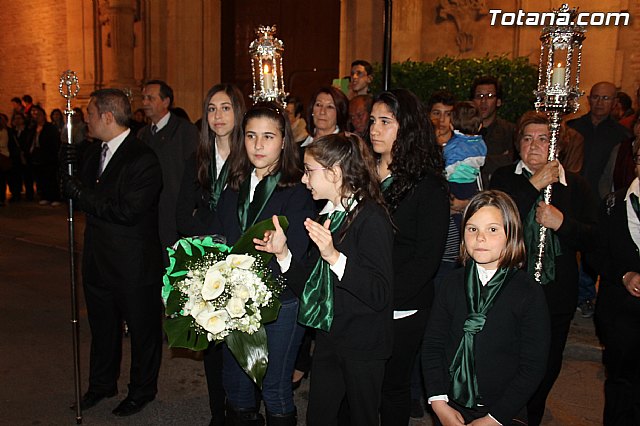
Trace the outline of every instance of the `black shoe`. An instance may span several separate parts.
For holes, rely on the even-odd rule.
[[[285,414],[273,414],[267,413],[266,418],[266,426],[296,426],[297,422],[297,411],[294,410],[293,412]]]
[[[93,391],[87,391],[83,396],[80,402],[80,406],[81,410],[88,410],[96,405],[102,400],[106,398],[110,398],[116,395],[118,391],[111,393],[106,394],[102,393],[98,393]],[[76,408],[75,404],[70,407],[74,411]]]
[[[135,414],[139,412],[150,402],[155,398],[152,398],[140,401],[137,401],[127,396],[112,412],[114,415],[122,417],[129,416]]]

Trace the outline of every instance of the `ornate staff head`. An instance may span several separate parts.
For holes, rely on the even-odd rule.
[[[549,142],[548,161],[555,160],[557,152],[557,143],[563,114],[576,112],[579,107],[578,98],[584,94],[579,88],[580,76],[582,43],[585,38],[585,28],[576,24],[578,15],[577,8],[569,9],[568,4],[563,4],[560,8],[547,14],[551,19],[551,24],[543,28],[540,38],[541,42],[538,87],[535,93],[536,97],[535,106],[536,110],[544,112],[549,116],[550,138]],[[539,232],[538,252],[535,265],[534,278],[538,283],[542,282],[543,276],[543,263],[546,241],[547,227],[541,226]],[[550,205],[552,192],[552,185],[548,185],[544,190],[544,202]]]
[[[67,117],[67,143],[72,144],[72,122],[71,118],[75,113],[71,106],[71,100],[76,97],[80,89],[79,81],[75,72],[70,70],[66,70],[61,74],[59,85],[59,91],[62,97],[66,99],[66,107],[64,112]]]
[[[582,43],[585,38],[585,28],[576,24],[578,12],[577,8],[569,9],[568,4],[563,4],[560,8],[544,15],[552,15],[551,25],[545,26],[542,31],[540,38],[541,42],[541,49],[539,67],[539,75],[535,106],[538,111],[549,112],[557,111],[562,114],[573,113],[577,111],[579,107],[578,98],[584,93],[579,90],[580,76]]]
[[[249,52],[251,56],[251,60],[253,79],[253,92],[251,96],[254,102],[263,101],[275,101],[285,105],[285,98],[289,95],[284,90],[284,84],[283,67],[282,63],[284,48],[282,41],[274,37],[276,30],[276,25],[270,26],[260,26],[255,30],[257,37],[249,46]]]

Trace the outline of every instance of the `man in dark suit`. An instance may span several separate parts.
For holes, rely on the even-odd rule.
[[[138,141],[127,126],[131,113],[129,101],[122,91],[114,89],[102,89],[91,94],[87,117],[88,129],[91,136],[103,143],[95,143],[88,147],[79,166],[78,178],[62,173],[62,186],[65,197],[73,199],[86,214],[86,221],[82,273],[84,290],[92,338],[91,345],[89,388],[81,402],[82,409],[91,408],[103,399],[116,395],[122,351],[122,320],[128,324],[131,338],[131,370],[128,396],[112,412],[119,417],[134,414],[155,398],[161,357],[162,343],[160,286],[162,281],[162,259],[158,232],[157,205],[162,183],[160,165],[156,156],[150,148]],[[65,154],[67,161],[73,156]]]
[[[142,92],[143,96],[143,109],[151,123],[141,129],[138,133],[138,137],[155,152],[160,162],[164,184],[160,195],[159,210],[159,227],[160,239],[163,249],[165,265],[168,265],[168,257],[166,253],[166,247],[173,245],[178,239],[176,216],[177,201],[181,184],[186,160],[194,153],[198,140],[198,130],[194,125],[170,112],[173,102],[173,90],[163,80],[149,80],[145,85]]]

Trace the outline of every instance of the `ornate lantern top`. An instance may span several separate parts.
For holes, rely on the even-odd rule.
[[[284,90],[284,78],[282,61],[282,57],[284,50],[283,42],[275,37],[276,25],[269,26],[259,26],[255,31],[257,38],[249,44],[249,50],[251,58],[253,80],[253,93],[250,97],[256,102],[261,101],[277,101],[284,105],[285,99],[288,94]]]
[[[559,9],[543,14],[551,18],[550,24],[544,27],[540,35],[541,49],[539,67],[539,75],[535,106],[537,110],[546,112],[557,111],[563,114],[576,112],[579,107],[578,99],[584,93],[579,90],[580,76],[582,43],[585,38],[586,29],[578,24],[578,8],[570,9],[567,4],[563,4]]]

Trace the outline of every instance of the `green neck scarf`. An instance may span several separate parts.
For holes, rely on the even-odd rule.
[[[211,183],[210,194],[209,207],[211,211],[215,211],[221,194],[223,190],[227,180],[229,169],[228,165],[228,161],[223,164],[219,177],[216,173],[215,151],[214,147],[214,153],[210,165],[210,171]]]
[[[631,193],[629,197],[632,207],[639,219],[640,219],[640,201],[638,197],[635,193]]]
[[[254,224],[276,188],[281,176],[280,171],[274,175],[268,175],[261,180],[256,187],[252,201],[250,202],[251,175],[249,175],[241,185],[238,198],[238,204],[237,211],[241,232],[244,233],[248,228]]]
[[[544,191],[541,191],[539,195],[523,223],[523,229],[527,258],[527,271],[532,278],[534,275],[538,252],[538,246],[540,242],[540,229],[541,225],[535,220],[535,214],[538,203],[544,199]],[[555,232],[547,227],[545,234],[545,249],[543,253],[542,264],[542,271],[540,283],[545,285],[555,279],[555,257],[561,254],[560,242]],[[531,172],[523,168],[522,174],[528,179],[532,176]]]
[[[381,189],[382,192],[385,193],[391,185],[393,182],[393,176],[390,175],[382,181],[380,185]]]
[[[320,257],[315,266],[305,285],[300,301],[298,317],[298,322],[303,325],[322,330],[327,332],[330,330],[334,313],[334,289],[332,272],[328,263]],[[328,217],[331,220],[330,227],[332,234],[342,225],[347,215],[347,211],[335,211],[329,215],[325,214],[320,217],[319,222],[322,225]]]
[[[463,327],[464,333],[449,369],[451,380],[451,387],[450,394],[453,400],[466,407],[471,408],[476,407],[476,400],[480,397],[475,369],[475,362],[474,341],[475,335],[483,329],[487,314],[490,310],[504,285],[516,272],[516,268],[500,268],[486,285],[482,286],[478,276],[476,263],[472,259],[465,265],[465,289],[468,314]]]

